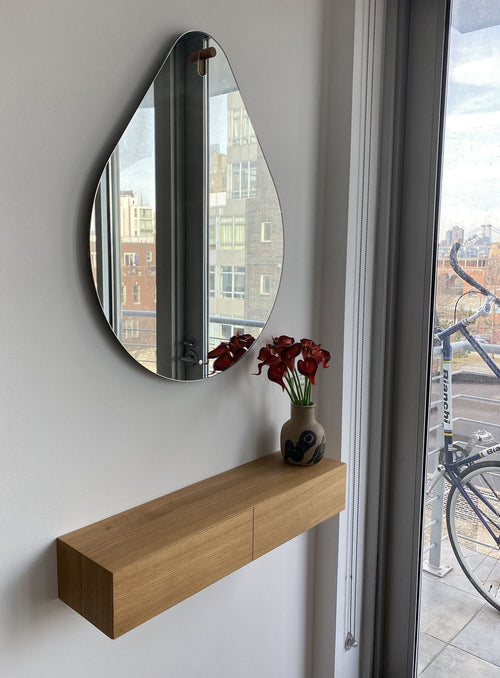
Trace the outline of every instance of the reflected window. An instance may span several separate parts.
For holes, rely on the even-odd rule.
[[[137,265],[137,254],[133,253],[124,253],[123,258],[124,262],[124,266],[128,267]]]
[[[245,295],[245,267],[233,266],[221,266],[221,294],[223,298],[243,299]]]
[[[221,249],[244,249],[245,245],[245,217],[230,217],[221,217],[220,236],[220,245]]]
[[[212,298],[216,297],[215,296],[215,266],[209,266],[209,296]]]
[[[221,217],[220,236],[220,245],[221,249],[231,249],[233,246],[233,217]]]
[[[209,236],[208,234],[209,248],[211,249],[215,249],[217,244],[216,241],[216,220],[215,216],[211,215],[209,217]]]
[[[260,278],[260,291],[261,295],[269,295],[270,293],[270,276],[268,275],[261,275]]]
[[[257,161],[251,161],[232,163],[232,196],[234,199],[254,197],[256,196],[257,179]]]
[[[133,294],[134,304],[139,304],[140,302],[140,287],[139,283],[135,283],[133,287]]]
[[[261,223],[261,242],[271,242],[271,222],[267,221]]]

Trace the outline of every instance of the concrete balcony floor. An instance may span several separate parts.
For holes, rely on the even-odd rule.
[[[442,543],[441,563],[452,567],[451,571],[442,578],[423,572],[422,582],[418,669],[419,678],[445,678],[449,676],[453,678],[500,678],[500,611],[496,610],[484,600],[466,578],[456,560],[448,540],[444,539]]]

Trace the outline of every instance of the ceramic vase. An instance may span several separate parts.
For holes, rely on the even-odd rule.
[[[321,461],[325,452],[325,435],[323,427],[315,418],[315,405],[301,406],[291,404],[291,418],[282,426],[280,441],[283,458],[287,463],[304,466],[313,465]]]

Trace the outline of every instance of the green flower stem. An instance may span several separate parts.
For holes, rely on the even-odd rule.
[[[297,394],[295,388],[294,382],[290,376],[290,372],[289,370],[285,376],[289,389],[289,393],[292,403],[297,404],[299,399]],[[292,395],[290,395],[290,391]]]
[[[307,391],[307,400],[306,404],[309,405],[313,404],[312,403],[311,394],[312,396],[312,384],[310,380],[308,378],[307,381],[306,385]]]
[[[306,377],[302,386],[298,372],[295,370],[288,370],[284,377],[285,389],[292,403],[299,406],[307,406],[311,404],[312,385],[310,380]]]
[[[294,402],[294,399],[292,394],[290,390],[286,384],[285,385],[285,390],[291,401]]]
[[[294,369],[292,373],[296,386],[298,397],[298,399],[296,403],[298,405],[303,405],[304,394],[300,380],[296,369]]]
[[[293,371],[289,371],[287,376],[289,381],[290,387],[294,395],[293,401],[292,399],[293,404],[300,404],[301,393],[300,392],[300,387],[298,390],[295,376]]]

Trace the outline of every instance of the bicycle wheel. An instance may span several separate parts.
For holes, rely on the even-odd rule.
[[[446,510],[447,528],[450,541],[457,560],[469,580],[482,596],[496,609],[500,611],[500,548],[460,491],[453,485],[449,493]],[[460,476],[462,484],[468,496],[496,537],[500,536],[500,461],[484,461],[466,469]]]

